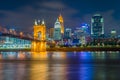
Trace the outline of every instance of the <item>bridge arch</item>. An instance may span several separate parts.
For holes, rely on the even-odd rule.
[[[42,36],[41,33],[41,31],[39,31],[38,34],[38,39],[40,40]]]

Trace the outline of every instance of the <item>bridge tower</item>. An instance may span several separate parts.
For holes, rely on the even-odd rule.
[[[32,51],[46,51],[46,28],[44,20],[43,19],[41,24],[40,20],[36,21],[38,20],[35,20],[33,28],[34,30],[34,41],[32,41]]]

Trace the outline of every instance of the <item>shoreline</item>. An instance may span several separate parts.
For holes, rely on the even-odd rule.
[[[74,51],[120,51],[120,47],[78,47],[74,48],[47,48],[47,51],[71,51],[69,52]]]
[[[76,48],[70,47],[62,47],[60,48],[46,48],[46,51],[70,51],[68,52],[77,51],[120,51],[120,47],[74,47]],[[4,52],[11,51],[31,51],[31,49],[0,49],[0,51],[6,51]]]

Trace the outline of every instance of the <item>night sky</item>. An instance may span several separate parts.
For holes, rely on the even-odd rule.
[[[113,29],[117,30],[117,33],[120,34],[120,0],[1,0],[0,3],[0,26],[5,26],[19,30],[27,32],[32,31],[33,27],[34,20],[36,19],[40,19],[40,20],[44,19],[46,24],[47,28],[54,27],[54,23],[59,15],[61,13],[64,19],[64,24],[66,28],[69,27],[71,28],[80,27],[81,22],[82,23],[86,23],[90,24],[90,22],[91,18],[94,14],[99,13],[104,17],[105,30],[105,34],[108,34]]]

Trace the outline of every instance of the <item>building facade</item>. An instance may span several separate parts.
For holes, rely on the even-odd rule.
[[[110,37],[111,35],[111,38],[116,38],[117,36],[117,31],[113,29],[113,31],[112,29],[110,33],[111,33]]]
[[[100,38],[104,37],[104,21],[103,17],[99,14],[95,14],[91,19],[91,36],[94,38]]]
[[[70,39],[72,35],[72,31],[71,28],[66,28],[64,34],[64,38],[66,39]]]
[[[61,30],[61,25],[58,19],[57,19],[54,25],[54,40],[61,40],[62,39]]]

